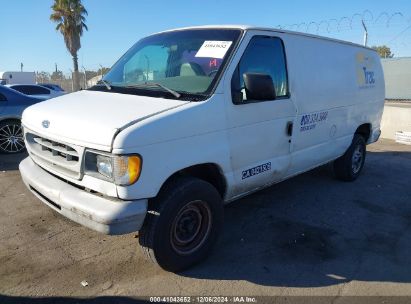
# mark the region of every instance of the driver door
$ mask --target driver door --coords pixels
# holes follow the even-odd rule
[[[292,131],[292,123],[296,114],[296,109],[289,93],[287,67],[284,45],[282,39],[276,36],[269,36],[264,31],[262,35],[250,35],[244,39],[242,46],[244,51],[239,50],[237,54],[237,62],[231,72],[230,88],[231,94],[226,94],[226,106],[228,122],[228,139],[231,151],[231,163],[234,181],[234,190],[231,197],[236,197],[280,180],[284,178],[290,166],[290,146]],[[245,89],[243,75],[246,73],[262,73],[271,77],[275,90],[276,99],[268,100],[253,100],[248,97]]]

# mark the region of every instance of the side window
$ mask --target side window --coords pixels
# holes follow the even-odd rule
[[[11,88],[17,91],[27,95],[31,95],[33,94],[31,88],[31,86],[21,85],[16,85],[18,86],[14,86]]]
[[[27,85],[18,85],[20,86],[15,86],[12,88],[24,94],[29,95],[46,95],[50,94],[50,91],[48,89],[40,87]]]
[[[0,94],[0,102],[2,102],[7,101],[6,95],[5,97],[1,92]]]
[[[18,85],[16,86],[12,86],[11,88],[15,90],[24,94],[29,94],[25,91],[27,91],[25,88],[27,87]]]
[[[27,86],[30,93],[29,95],[49,95],[50,93],[51,92],[47,89],[42,87],[34,86]]]
[[[20,91],[24,93],[25,94],[29,95],[33,95],[34,93],[34,91],[31,86],[21,86],[20,89]]]
[[[255,36],[250,41],[241,59],[233,76],[231,85],[232,91],[233,102],[238,104],[245,103],[252,100],[248,100],[244,85],[243,75],[246,73],[262,73],[271,76],[275,90],[277,98],[288,97],[288,85],[286,63],[284,47],[281,39],[275,37],[259,36]]]

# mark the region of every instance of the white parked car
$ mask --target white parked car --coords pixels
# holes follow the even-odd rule
[[[48,99],[63,95],[66,93],[63,91],[52,89],[41,85],[23,84],[13,84],[11,85],[5,85],[8,87],[26,95],[37,97],[45,99]]]
[[[336,175],[340,180],[353,181],[359,176],[364,164],[367,145],[378,140],[384,100],[384,80],[379,57],[374,50],[347,42],[305,34],[265,28],[238,26],[216,26],[179,29],[155,34],[139,41],[117,62],[99,84],[88,90],[59,97],[58,102],[46,101],[25,109],[22,120],[29,157],[21,162],[20,169],[23,180],[32,193],[54,210],[76,222],[106,234],[121,234],[139,231],[139,242],[151,259],[168,271],[179,271],[197,263],[207,256],[221,231],[223,219],[223,205],[251,193],[326,163],[333,162]]]

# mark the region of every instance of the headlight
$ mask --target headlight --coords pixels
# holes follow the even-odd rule
[[[101,155],[97,155],[96,157],[96,161],[97,171],[98,172],[104,176],[110,179],[113,179],[113,165],[111,157],[109,157]]]
[[[85,173],[92,176],[113,182],[118,185],[131,185],[137,181],[141,173],[141,163],[142,165],[141,157],[137,155],[130,155],[124,156],[108,155],[98,154],[88,151],[87,150],[85,158]]]

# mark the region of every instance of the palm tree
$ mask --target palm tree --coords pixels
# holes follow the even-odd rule
[[[86,23],[85,25],[86,17],[88,14],[81,2],[81,0],[54,0],[54,3],[51,7],[53,11],[50,16],[50,20],[57,23],[56,30],[60,32],[63,35],[66,46],[73,59],[74,71],[73,75],[74,89],[76,91],[80,89],[80,84],[78,70],[78,58],[77,53],[81,46],[80,38],[83,33],[83,29],[88,30]]]

